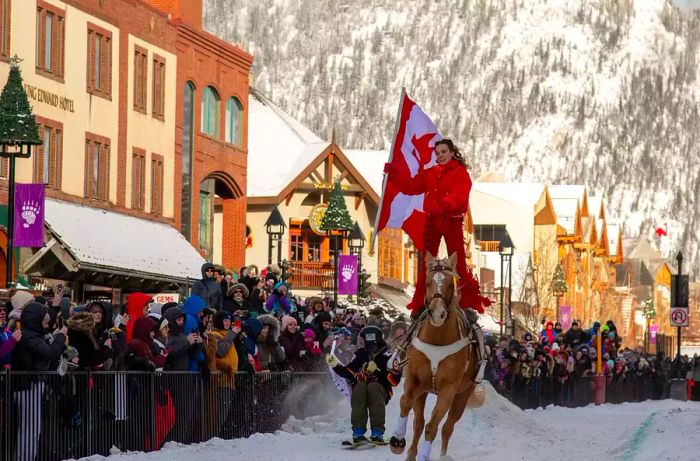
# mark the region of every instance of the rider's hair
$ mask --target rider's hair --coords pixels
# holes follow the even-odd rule
[[[469,167],[463,155],[451,139],[447,138],[443,138],[435,143],[435,149],[438,145],[442,144],[446,145],[453,155],[453,157],[459,164],[468,169]]]

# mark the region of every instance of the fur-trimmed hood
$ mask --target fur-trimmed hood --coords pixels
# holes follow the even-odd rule
[[[272,273],[278,276],[278,277],[281,276],[282,272],[281,268],[276,264],[269,264],[265,269],[267,274],[268,273]]]
[[[241,270],[240,276],[243,277],[249,277],[250,275],[251,269],[254,268],[256,272],[256,277],[259,276],[260,272],[258,266],[254,265],[250,265],[245,267]]]
[[[270,315],[261,315],[256,318],[262,323],[263,326],[269,326],[269,336],[276,341],[278,340],[281,331],[281,327],[280,323],[274,316]]]
[[[94,315],[89,312],[80,312],[69,318],[66,322],[67,327],[70,329],[87,333],[92,333],[93,329],[94,329],[96,324]]]
[[[227,293],[228,297],[233,297],[233,292],[237,289],[241,289],[243,292],[243,298],[245,299],[249,297],[250,293],[247,286],[245,284],[241,283],[236,283],[229,287]]]

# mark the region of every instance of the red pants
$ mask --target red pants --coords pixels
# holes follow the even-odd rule
[[[442,237],[444,236],[447,248],[449,254],[456,253],[457,257],[456,270],[459,276],[458,287],[460,294],[460,308],[473,308],[480,313],[484,312],[483,305],[490,305],[490,301],[480,295],[479,284],[467,266],[463,228],[463,218],[457,218],[437,217],[429,216],[426,231],[426,250],[434,256],[437,255]],[[421,266],[415,288],[415,292],[412,300],[407,307],[414,313],[425,305],[426,287],[426,258],[424,253],[421,259]]]

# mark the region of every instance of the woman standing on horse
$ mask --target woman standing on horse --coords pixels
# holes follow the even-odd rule
[[[465,216],[469,209],[469,197],[472,185],[466,162],[460,151],[450,139],[443,139],[436,142],[434,147],[437,164],[429,168],[421,168],[414,178],[400,178],[401,172],[392,167],[388,162],[385,166],[385,172],[398,179],[395,184],[404,186],[401,192],[408,195],[424,194],[423,210],[427,214],[426,237],[425,247],[427,252],[437,256],[441,240],[444,236],[448,254],[457,254],[456,270],[459,276],[458,287],[460,295],[460,307],[465,309],[470,322],[475,325],[478,318],[475,311],[484,313],[483,307],[491,304],[489,299],[481,295],[478,282],[466,264],[466,256],[463,225]],[[408,305],[414,319],[419,317],[425,307],[426,281],[425,252],[421,258],[421,265],[412,300]],[[481,331],[477,328],[480,341],[480,352],[484,351]],[[479,374],[479,379],[483,374],[483,365]]]
[[[408,185],[400,192],[410,195],[425,194],[423,206],[424,212],[428,214],[425,247],[427,252],[437,255],[441,239],[444,236],[449,254],[457,253],[457,271],[459,275],[460,305],[463,309],[473,308],[480,313],[484,312],[483,307],[491,304],[488,298],[481,296],[478,283],[467,266],[463,225],[465,216],[469,208],[469,197],[472,184],[465,160],[459,150],[450,139],[443,139],[435,143],[436,164],[430,168],[419,170],[418,174],[409,180],[399,180],[394,183]],[[412,300],[407,307],[412,310],[414,317],[420,314],[425,304],[425,284],[426,280],[425,255],[421,255],[421,266],[416,284],[416,289]],[[390,164],[386,164],[385,171],[395,177],[401,173],[393,168]]]

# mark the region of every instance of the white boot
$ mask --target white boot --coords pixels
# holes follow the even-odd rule
[[[484,340],[483,333],[480,327],[477,323],[472,323],[472,330],[477,341],[477,353],[479,361],[479,368],[476,376],[474,380],[476,384],[480,384],[483,380],[485,369],[487,363],[484,344]]]
[[[432,446],[432,442],[425,440],[418,453],[417,460],[418,461],[430,461],[430,455]]]

